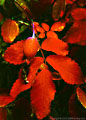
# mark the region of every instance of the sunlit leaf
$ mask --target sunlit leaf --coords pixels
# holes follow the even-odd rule
[[[74,9],[71,13],[72,17],[76,20],[81,20],[86,19],[86,9],[84,8],[78,8]]]
[[[58,38],[58,36],[55,32],[51,31],[48,31],[46,35],[48,39],[49,38]]]
[[[23,48],[24,40],[20,41],[19,41],[15,43],[6,49],[8,50],[5,51],[4,58],[5,60],[10,63],[15,65],[24,63],[23,56],[24,58]]]
[[[41,47],[42,47],[42,49],[49,51],[55,52],[56,54],[61,55],[67,55],[68,53],[68,47],[67,43],[66,43],[61,40],[57,38],[49,38],[45,40],[44,40]]]
[[[37,33],[38,32],[44,33],[45,32],[43,28],[39,26],[36,26]]]
[[[10,43],[12,43],[16,37],[19,33],[19,27],[17,23],[16,22],[16,21],[9,19],[7,19],[2,25],[1,30],[1,34],[3,38],[4,41]]]
[[[83,74],[80,67],[79,66],[74,60],[71,60],[71,58],[63,56],[58,56],[60,55],[56,56],[58,55],[51,55],[49,56],[48,56],[46,60],[53,68],[59,72],[63,80],[69,84],[83,84],[84,78],[83,79]]]
[[[3,5],[5,1],[6,0],[0,0],[0,5],[3,6]]]
[[[59,32],[63,30],[65,26],[65,23],[63,22],[55,22],[51,27],[51,31],[58,31]]]
[[[49,25],[45,23],[43,23],[41,24],[43,28],[45,31],[49,31]]]
[[[40,25],[39,24],[38,22],[33,22],[34,26],[34,31],[36,35],[37,31],[36,27]]]
[[[34,22],[34,26],[38,26],[39,24],[39,23],[34,21],[33,24]]]
[[[86,45],[86,34],[84,34],[86,31],[86,21],[84,20],[82,21],[75,21],[71,28],[68,30],[64,38],[65,41],[72,44],[85,45]]]
[[[48,69],[48,65],[47,65],[44,63],[42,63],[39,69],[41,70],[46,69]]]
[[[40,33],[38,36],[38,38],[44,38],[45,37],[45,33]]]
[[[78,99],[85,109],[86,107],[86,94],[79,86],[76,90],[77,95]]]
[[[39,73],[38,74],[36,78],[36,81],[33,86],[31,92],[31,96],[30,94],[31,98],[31,101],[32,107],[38,119],[42,119],[47,116],[50,112],[50,106],[51,102],[54,98],[55,92],[55,88],[52,80],[52,76],[50,72],[47,70],[45,69],[43,70]]]
[[[7,120],[7,110],[4,108],[0,108],[0,120]]]

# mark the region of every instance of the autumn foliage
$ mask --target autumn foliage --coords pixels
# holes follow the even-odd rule
[[[86,2],[83,0],[25,0],[18,0],[14,1],[8,0],[9,2],[1,0],[2,1],[0,5],[1,9],[0,16],[0,28],[1,32],[0,37],[0,62],[1,71],[0,75],[1,79],[0,94],[0,120],[12,119],[13,120],[55,120],[55,118],[64,117],[68,118],[72,117],[77,118],[86,118],[86,57],[85,53],[86,51]]]

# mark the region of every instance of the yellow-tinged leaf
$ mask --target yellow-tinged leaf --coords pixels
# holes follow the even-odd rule
[[[77,95],[78,99],[84,108],[86,108],[86,94],[79,86],[76,90]]]
[[[19,27],[17,23],[16,22],[16,21],[9,19],[8,19],[2,24],[1,29],[1,34],[3,38],[4,41],[8,43],[12,43],[16,37],[19,33]]]

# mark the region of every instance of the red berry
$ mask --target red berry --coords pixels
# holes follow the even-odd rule
[[[24,44],[24,52],[25,56],[29,59],[33,58],[36,54],[39,48],[39,43],[36,38],[29,37],[28,40],[27,38]]]

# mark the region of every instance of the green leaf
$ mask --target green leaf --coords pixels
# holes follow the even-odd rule
[[[27,26],[23,25],[22,25],[20,29],[20,33],[24,32],[27,28]]]
[[[2,6],[4,4],[5,0],[0,0],[0,5]]]

